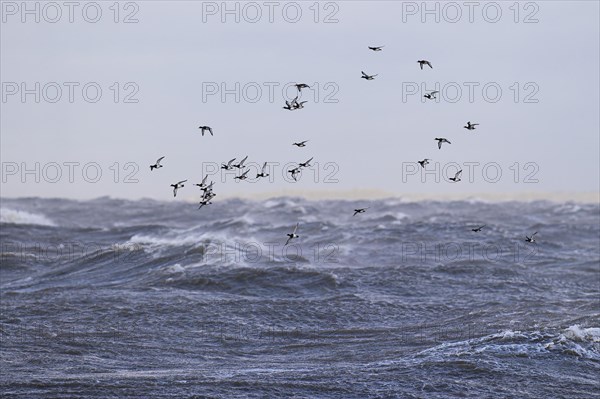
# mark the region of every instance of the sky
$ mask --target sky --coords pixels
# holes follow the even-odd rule
[[[196,186],[208,172],[218,198],[299,195],[314,197],[360,197],[417,196],[436,199],[466,197],[587,199],[598,202],[600,174],[599,73],[599,1],[475,2],[367,1],[247,2],[153,1],[115,2],[2,2],[0,37],[1,119],[0,123],[1,197],[57,197],[84,199],[106,196],[130,199],[197,200],[201,194]],[[235,173],[221,173],[221,163],[247,156],[251,176],[267,161],[269,178],[234,181]],[[312,85],[300,93],[305,109],[288,111],[281,108],[297,94],[294,82]],[[312,157],[311,164],[295,183],[286,171]],[[170,185],[185,178],[189,181],[174,199]],[[199,125],[211,125],[215,136],[201,135]],[[149,166],[164,155],[162,168],[151,172]],[[462,168],[462,181],[454,183],[447,179]],[[438,90],[437,100],[424,100],[423,93]],[[421,70],[416,60],[429,60],[434,67]],[[435,137],[445,137],[451,142],[438,149]],[[462,128],[467,121],[479,123],[475,131]],[[361,79],[361,71],[377,75],[374,80]],[[425,158],[432,159],[424,170],[416,162]],[[308,139],[304,149],[291,144]],[[367,46],[385,46],[377,53]]]

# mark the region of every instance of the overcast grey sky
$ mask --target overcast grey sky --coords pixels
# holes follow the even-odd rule
[[[356,195],[423,195],[435,198],[488,194],[519,198],[521,192],[562,193],[566,199],[599,192],[599,35],[599,5],[598,1],[474,2],[383,2],[361,1],[309,2],[172,2],[153,1],[115,2],[27,3],[29,14],[18,1],[2,3],[1,47],[2,115],[1,123],[2,197],[30,196],[80,198],[108,197],[172,199],[171,183],[185,179],[198,183],[204,170],[214,171],[215,191],[219,196],[303,194]],[[215,170],[222,162],[247,155],[254,165],[270,161],[272,180],[237,182]],[[304,110],[284,111],[284,86],[298,81],[314,86],[303,90]],[[297,183],[284,179],[286,163],[307,161],[312,156],[314,164]],[[199,191],[190,185],[181,190],[176,200],[198,199]],[[454,184],[443,179],[462,167],[464,180]],[[430,157],[430,174],[423,176],[416,161]],[[423,101],[424,90],[441,90],[437,101]],[[201,137],[198,125],[212,125],[215,135]],[[150,172],[149,165],[164,154],[163,169]],[[438,149],[434,137],[446,137],[453,143]],[[420,69],[417,60],[430,60],[434,69]],[[481,123],[474,132],[463,128],[467,121]],[[378,75],[372,82],[360,78],[361,71]],[[307,148],[295,148],[291,143],[308,139]],[[369,51],[366,46],[385,45],[382,52]],[[287,95],[292,98],[295,89],[288,88]]]

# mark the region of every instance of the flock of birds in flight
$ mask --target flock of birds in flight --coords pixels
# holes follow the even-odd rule
[[[207,184],[208,174],[203,179],[201,183],[196,184],[203,192],[202,197],[199,203],[199,210],[204,206],[212,204],[211,200],[216,196],[213,190],[214,182]],[[226,170],[231,170],[238,169],[241,173],[233,179],[238,180],[247,180],[250,169],[243,170],[245,162],[249,156],[245,156],[238,164],[232,164],[236,159],[236,157],[221,165],[221,169]],[[310,88],[310,86],[304,83],[298,83],[294,85],[298,92],[295,98],[290,101],[286,100],[283,109],[291,111],[302,109],[307,101],[298,101],[299,96],[303,88]],[[313,158],[311,157],[308,161],[299,163],[298,166],[287,171],[295,181],[302,168],[309,167]],[[288,238],[285,245],[289,244],[291,240],[300,237],[296,233],[300,224],[297,223],[292,233],[287,234]],[[183,188],[184,184],[188,180],[182,180],[172,185],[174,198],[177,194],[178,189]],[[256,174],[256,178],[261,178],[268,177],[267,168],[267,161],[262,166],[261,172]],[[162,156],[152,165],[150,165],[150,170],[159,169],[164,166],[160,163],[166,156]],[[421,70],[426,66],[433,70],[432,63],[427,60],[417,60]],[[212,136],[214,135],[211,126],[198,126],[203,137],[206,131]],[[461,181],[462,169],[455,173],[454,177],[450,177],[449,180],[456,183]],[[435,139],[438,145],[438,149],[441,149],[443,143],[452,144],[448,139],[441,137]],[[432,91],[422,96],[429,100],[435,100],[439,91]],[[368,81],[373,80],[378,74],[370,75],[361,70],[361,78]],[[475,130],[479,123],[472,123],[468,121],[464,128],[470,131]],[[525,236],[525,241],[529,243],[535,243],[535,236],[538,232],[534,232],[531,236]],[[422,168],[426,167],[431,159],[426,158],[418,162]],[[369,49],[375,52],[382,51],[384,46],[368,46]],[[358,214],[365,213],[368,207],[355,209],[353,216]],[[305,147],[308,140],[291,144],[300,148]],[[480,232],[486,225],[470,229],[474,232]]]

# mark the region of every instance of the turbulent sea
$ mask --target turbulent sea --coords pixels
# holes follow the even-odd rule
[[[410,202],[394,199],[367,201],[310,201],[297,198],[277,198],[263,201],[221,200],[201,209],[186,202],[129,201],[104,198],[88,201],[30,198],[1,200],[0,335],[0,395],[7,398],[530,398],[600,398],[600,205],[541,201],[492,203],[480,201]],[[283,246],[297,222],[299,238]],[[537,230],[536,243],[526,243],[524,238]],[[369,206],[368,212],[353,216],[354,208]],[[480,233],[470,229],[486,224]]]

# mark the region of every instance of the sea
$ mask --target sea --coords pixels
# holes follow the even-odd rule
[[[4,398],[566,398],[600,398],[600,204],[541,201],[412,201],[400,198],[365,200],[309,200],[297,197],[281,197],[264,200],[222,199],[200,209],[186,201],[126,200],[105,197],[89,200],[38,198],[2,199],[0,210],[0,396]],[[285,243],[297,224],[297,237]],[[533,244],[524,240],[536,232]],[[369,208],[355,216],[357,208]]]

